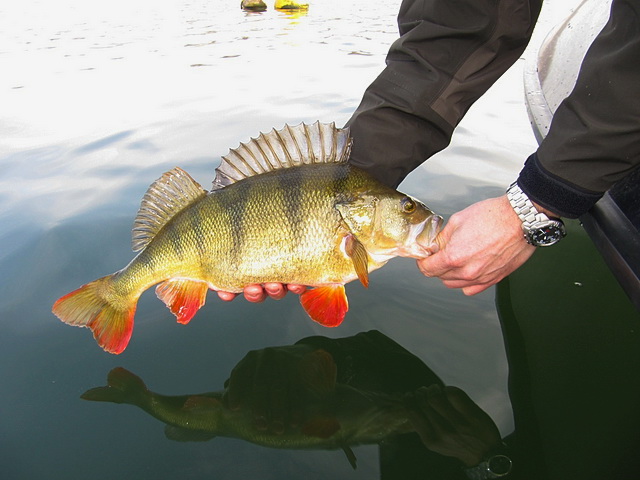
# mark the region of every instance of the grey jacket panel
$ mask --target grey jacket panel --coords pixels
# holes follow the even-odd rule
[[[536,202],[564,216],[577,217],[588,211],[604,192],[640,165],[640,0],[614,0],[609,21],[592,44],[585,57],[574,90],[560,105],[555,113],[549,132],[536,153],[529,158],[519,178],[520,187]]]

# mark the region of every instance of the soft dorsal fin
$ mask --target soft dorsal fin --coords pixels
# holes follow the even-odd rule
[[[198,199],[206,195],[206,192],[187,172],[177,167],[165,173],[149,187],[142,200],[141,205],[135,220],[132,232],[132,247],[134,251],[142,250],[153,238],[158,232],[173,216]]]
[[[318,121],[310,125],[302,123],[296,126],[285,125],[281,130],[272,130],[266,134],[262,133],[256,138],[252,138],[248,143],[241,143],[237,149],[231,149],[227,155],[222,157],[222,162],[216,170],[216,177],[213,183],[213,189],[218,189],[246,178],[280,169],[315,163],[342,163],[348,160],[352,143],[348,128],[342,129],[336,128],[334,123],[323,124]]]

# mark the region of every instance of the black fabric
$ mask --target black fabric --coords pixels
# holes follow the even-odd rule
[[[403,0],[398,19],[401,37],[391,46],[385,69],[366,91],[360,105],[347,123],[354,139],[351,162],[394,188],[416,167],[449,144],[453,131],[468,109],[523,53],[540,11],[542,0]],[[539,148],[534,161],[526,162],[519,179],[520,186],[537,203],[564,216],[575,217],[584,214],[604,192],[635,169],[640,163],[640,0],[613,0],[611,18],[586,55],[575,89],[557,110],[548,135]]]
[[[599,192],[591,192],[569,184],[545,170],[541,165],[535,152],[527,159],[518,179],[518,184],[523,191],[531,200],[540,205],[551,210],[559,216],[570,218],[577,218],[592,207],[604,195]]]
[[[528,42],[541,7],[541,0],[403,0],[398,17],[398,23],[401,36],[391,47],[386,60],[387,66],[367,89],[359,106],[348,123],[354,142],[351,157],[352,163],[366,170],[382,182],[395,187],[414,169],[428,158],[448,145],[454,129],[472,104],[520,57]]]

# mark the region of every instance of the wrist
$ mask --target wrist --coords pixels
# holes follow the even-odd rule
[[[503,442],[499,447],[493,449],[476,465],[464,469],[464,473],[469,480],[483,480],[501,478],[507,478],[511,472],[513,467],[513,463],[506,446]]]
[[[520,188],[515,181],[507,191],[507,199],[520,220],[525,240],[530,244],[537,247],[542,246],[549,246],[553,245],[562,239],[567,234],[563,223],[559,218],[555,218],[553,213],[533,203],[528,197]]]
[[[544,214],[551,219],[560,219],[561,215],[558,214],[544,207],[543,207],[537,203],[532,201],[533,206],[535,207],[537,211]]]

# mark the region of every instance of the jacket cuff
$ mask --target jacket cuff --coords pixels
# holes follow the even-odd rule
[[[519,186],[532,201],[553,212],[563,217],[570,218],[577,218],[585,213],[602,197],[603,193],[590,191],[570,184],[549,172],[543,167],[535,152],[526,161],[517,181]]]

